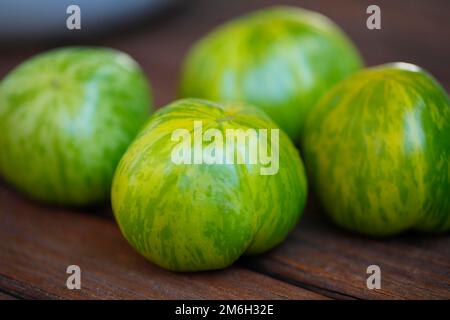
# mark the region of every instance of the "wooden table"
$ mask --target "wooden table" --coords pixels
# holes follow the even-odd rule
[[[426,236],[408,233],[392,239],[376,240],[355,235],[341,230],[332,225],[322,216],[315,200],[310,199],[303,219],[282,245],[267,253],[253,258],[243,258],[230,268],[221,271],[179,274],[165,271],[146,261],[133,251],[120,234],[108,205],[86,210],[46,206],[28,199],[0,181],[0,299],[35,298],[63,299],[141,299],[146,298],[179,299],[248,299],[369,299],[373,298],[390,299],[450,298],[450,235]],[[359,47],[368,65],[394,61],[413,62],[429,70],[449,91],[450,85],[450,31],[447,14],[450,10],[450,1],[377,1],[382,9],[382,30],[370,31],[365,26],[367,1],[284,1],[324,13],[341,25]],[[175,98],[178,72],[182,58],[191,43],[216,25],[244,12],[270,4],[276,1],[203,1],[171,11],[156,20],[113,35],[81,40],[76,43],[110,46],[130,53],[142,66],[152,83],[157,106],[161,106]],[[0,47],[0,76],[31,55],[54,46],[67,44],[62,42],[26,46]],[[80,265],[82,272],[82,290],[68,290],[66,286],[66,267],[73,264]],[[366,286],[366,268],[373,264],[380,266],[382,273],[382,290],[369,290]]]

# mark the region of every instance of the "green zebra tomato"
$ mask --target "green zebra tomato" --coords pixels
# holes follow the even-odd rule
[[[450,229],[450,103],[448,95],[432,76],[416,66],[404,63],[395,63],[368,69],[355,74],[335,87],[322,98],[307,120],[303,147],[308,173],[325,209],[336,223],[349,229],[366,234],[378,236],[392,235],[408,229],[413,229],[431,232],[442,232]]]
[[[298,8],[284,7],[276,7],[255,12],[225,24],[206,36],[193,47],[185,60],[180,87],[180,96],[202,98],[217,101],[242,101],[259,107],[265,111],[294,141],[298,141],[306,115],[316,102],[330,87],[360,68],[362,63],[359,54],[351,42],[335,24],[323,15]]]
[[[195,99],[187,99],[177,101],[157,111],[131,145],[119,163],[114,177],[112,191],[112,206],[117,221],[124,236],[137,251],[149,260],[167,269],[178,271],[196,271],[223,268],[231,264],[243,254],[256,254],[266,251],[281,242],[299,219],[305,203],[307,188],[303,165],[297,150],[286,134],[279,130],[271,120],[258,109],[236,105],[223,105]],[[254,146],[270,155],[278,154],[278,170],[264,175],[265,162],[251,162],[250,145]],[[175,138],[180,129],[189,140],[188,147],[195,146],[184,154],[189,161],[182,163],[174,160],[179,142]],[[250,137],[242,145],[233,137],[234,144],[228,144],[231,129],[245,133],[257,131],[258,143],[250,143]],[[233,155],[230,162],[220,161],[230,152],[243,156],[241,163]],[[204,134],[198,136],[195,125],[199,122],[203,124]],[[227,136],[227,144],[221,145],[218,141],[221,136]],[[216,162],[207,162],[207,154],[216,156]],[[271,136],[278,131],[279,135]]]
[[[148,118],[150,104],[149,85],[137,64],[128,55],[114,50],[99,48],[78,48],[74,47],[54,50],[37,56],[20,65],[6,76],[0,85],[0,173],[9,182],[32,197],[45,202],[74,205],[87,205],[108,199],[114,170],[123,153],[142,125]]]

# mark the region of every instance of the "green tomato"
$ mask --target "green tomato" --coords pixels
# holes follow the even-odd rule
[[[185,60],[180,87],[180,96],[203,98],[215,101],[242,101],[262,108],[295,142],[299,139],[307,113],[311,110],[319,98],[332,86],[360,68],[362,63],[359,54],[351,42],[335,24],[323,15],[298,8],[284,7],[276,7],[259,11],[237,19],[222,26],[210,33],[193,47]]]
[[[416,66],[404,63],[398,63],[380,66],[361,71],[338,85],[322,98],[307,120],[303,147],[308,173],[325,209],[337,224],[361,233],[378,236],[392,235],[408,229],[413,229],[431,232],[442,232],[450,229],[450,103],[448,95],[432,76]]]
[[[256,254],[266,251],[281,242],[299,219],[306,200],[307,185],[302,162],[297,150],[287,136],[264,114],[259,109],[237,105],[223,105],[195,99],[187,99],[174,102],[155,113],[121,159],[114,177],[112,191],[112,206],[117,221],[124,236],[137,251],[149,260],[167,269],[178,271],[195,271],[223,268],[231,264],[243,254]],[[226,136],[228,129],[258,130],[258,137],[264,136],[258,129],[277,129],[279,133],[278,144],[272,144],[276,139],[266,131],[268,154],[278,153],[278,172],[262,176],[261,171],[265,164],[261,162],[252,162],[250,156],[240,162],[212,162],[182,163],[174,162],[173,155],[180,142],[173,138],[176,130],[183,130],[190,141],[188,146],[194,145],[197,134],[194,128],[199,121],[204,125],[204,138],[197,146],[202,146],[203,151],[193,153],[199,155],[206,154],[210,145],[215,145],[214,153],[210,148],[210,154],[218,155],[230,151],[240,154],[247,154],[239,143],[216,145],[219,137],[206,139],[207,132],[211,129],[221,136]],[[191,157],[191,150],[185,154]]]
[[[45,202],[74,205],[86,205],[107,200],[109,196],[113,173],[118,162],[129,144],[148,117],[150,102],[149,86],[142,72],[134,60],[124,53],[108,49],[98,48],[78,48],[74,47],[55,50],[37,56],[20,65],[6,76],[0,84],[0,173],[7,181],[32,197]]]

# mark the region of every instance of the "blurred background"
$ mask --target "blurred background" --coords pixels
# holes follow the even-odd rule
[[[127,52],[139,62],[152,83],[157,106],[162,106],[175,98],[180,65],[184,56],[191,44],[216,26],[230,19],[259,8],[281,4],[298,6],[325,14],[342,27],[359,48],[367,65],[374,65],[396,61],[403,61],[418,64],[433,74],[449,92],[450,88],[450,27],[449,23],[450,1],[442,0],[373,1],[359,0],[293,0],[289,1],[259,0],[248,1],[236,0],[129,0],[125,1],[113,0],[71,0],[1,0],[0,5],[0,78],[25,59],[39,52],[60,46],[71,45],[89,45],[113,47]],[[381,30],[370,30],[366,28],[367,8],[371,3],[381,7]],[[81,9],[81,30],[68,30],[66,26],[67,8],[71,4],[77,4]]]

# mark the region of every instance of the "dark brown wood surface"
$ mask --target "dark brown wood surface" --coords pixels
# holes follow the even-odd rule
[[[410,233],[386,240],[377,240],[351,234],[330,224],[312,198],[301,222],[283,244],[268,253],[255,257],[241,259],[232,267],[221,271],[179,274],[163,270],[146,261],[133,251],[122,237],[112,217],[109,206],[88,210],[79,210],[42,205],[28,199],[0,181],[0,299],[34,298],[41,299],[137,299],[150,298],[173,299],[177,298],[248,299],[323,299],[328,298],[351,299],[422,299],[450,299],[450,235],[428,236]],[[73,41],[13,45],[0,45],[0,78],[25,59],[38,52],[57,46],[71,44],[83,44],[109,46],[128,52],[140,63],[151,81],[157,106],[161,106],[175,98],[178,74],[182,59],[191,44],[215,26],[231,18],[254,9],[280,2],[274,1],[214,1],[204,0],[169,11],[156,20],[108,35]],[[430,71],[449,91],[450,87],[450,31],[448,19],[450,1],[377,1],[382,9],[382,30],[370,31],[365,26],[365,10],[371,1],[331,1],[286,1],[282,3],[297,5],[324,13],[338,23],[356,43],[369,66],[398,60],[415,63]],[[66,267],[73,263],[82,268],[82,290],[68,290],[66,286]],[[366,286],[366,267],[373,264],[380,265],[382,272],[382,290],[368,290]]]
[[[0,188],[0,262],[0,289],[13,295],[28,298],[43,298],[58,299],[62,298],[81,299],[93,298],[104,299],[143,299],[147,298],[170,299],[180,298],[191,299],[211,298],[232,299],[242,298],[267,299],[324,299],[324,296],[244,268],[237,265],[222,271],[178,274],[164,270],[148,262],[132,250],[123,238],[116,224],[110,219],[79,211],[38,205],[26,199],[5,187]],[[66,286],[66,267],[75,264],[81,268],[82,278],[82,290],[68,290]]]

